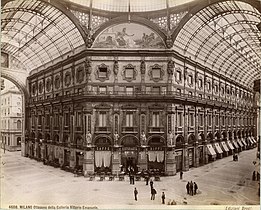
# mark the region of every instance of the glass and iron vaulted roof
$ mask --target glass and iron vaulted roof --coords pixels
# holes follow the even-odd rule
[[[253,81],[261,78],[261,33],[258,24],[260,25],[261,21],[261,15],[259,11],[249,4],[241,1],[223,1],[221,2],[212,4],[199,11],[186,22],[175,39],[174,48],[180,53],[192,59],[229,78],[239,82],[244,85],[249,87],[253,85]]]
[[[83,6],[90,7],[92,4],[92,8],[109,11],[116,12],[140,12],[153,11],[165,9],[167,8],[167,3],[169,4],[169,8],[170,7],[178,6],[192,1],[194,0],[69,0],[72,2],[79,4]]]
[[[57,58],[58,57],[73,50],[79,46],[84,44],[84,41],[79,31],[68,17],[61,11],[47,2],[34,0],[17,0],[13,1],[9,1],[2,7],[1,14],[1,50],[11,54],[22,62],[28,69],[30,71]]]

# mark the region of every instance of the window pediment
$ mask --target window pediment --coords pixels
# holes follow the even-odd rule
[[[129,64],[125,66],[123,66],[122,77],[123,75],[123,80],[125,80],[129,82],[134,81],[132,80],[136,80],[137,73],[136,66],[132,65],[133,64]]]
[[[150,66],[150,70],[149,70],[148,74],[150,78],[150,80],[153,80],[154,82],[158,82],[163,79],[164,73],[163,68],[164,67],[157,64],[156,64],[152,66]]]
[[[111,72],[108,65],[106,65],[103,63],[99,65],[98,65],[96,70],[95,73],[96,79],[102,82],[105,82],[103,81],[108,80],[111,73]]]

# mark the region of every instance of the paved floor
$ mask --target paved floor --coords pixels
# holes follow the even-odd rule
[[[119,207],[130,208],[172,208],[175,206],[165,205],[161,204],[160,196],[163,190],[166,195],[166,203],[171,200],[175,200],[178,205],[184,206],[193,205],[260,205],[258,190],[258,181],[252,181],[252,172],[255,166],[251,163],[255,160],[256,149],[245,151],[239,153],[239,162],[233,162],[231,156],[218,160],[214,162],[198,168],[193,168],[183,174],[183,180],[180,180],[178,175],[169,177],[162,177],[161,181],[154,183],[155,188],[158,192],[154,201],[150,201],[150,187],[145,185],[144,181],[135,182],[135,185],[130,185],[128,179],[122,182],[117,180],[113,181],[97,181],[99,180],[91,181],[83,177],[76,177],[71,173],[60,170],[28,158],[21,157],[20,152],[12,152],[1,153],[1,201],[2,208],[8,208],[10,204],[29,205],[59,205],[66,208],[71,205],[104,208],[115,208]],[[185,186],[187,181],[196,181],[199,187],[199,194],[192,196],[186,194]],[[138,201],[134,201],[133,191],[135,186],[139,190]]]

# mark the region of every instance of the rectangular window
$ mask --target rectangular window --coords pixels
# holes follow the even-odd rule
[[[199,79],[198,82],[198,87],[201,88],[202,88],[202,79]]]
[[[181,72],[179,71],[177,71],[177,80],[180,81],[181,81]]]
[[[210,87],[210,82],[207,82],[207,89],[209,92],[211,88]]]
[[[134,69],[132,68],[126,68],[125,71],[125,78],[129,79],[133,79],[134,77]]]
[[[69,117],[69,113],[65,113],[64,116],[64,120],[65,126],[69,126],[69,120],[70,122]]]
[[[198,96],[201,100],[202,98],[202,94],[199,94]]]
[[[193,84],[193,79],[192,75],[189,75],[188,79],[188,83],[191,84]]]
[[[203,114],[200,114],[199,117],[199,125],[202,126],[203,126],[204,121]]]
[[[54,119],[54,126],[59,126],[59,115],[57,114],[55,114]]]
[[[50,115],[48,113],[46,116],[46,122],[45,120],[46,126],[50,126]]]
[[[177,90],[177,94],[180,95],[181,95],[181,89],[178,88]]]
[[[152,117],[152,126],[155,127],[159,127],[160,125],[159,112],[153,112]]]
[[[208,115],[208,125],[211,126],[212,122],[211,115]]]
[[[99,127],[106,127],[106,112],[100,112],[99,115]]]
[[[152,71],[152,77],[156,79],[157,79],[161,78],[161,69],[157,68],[153,68]]]
[[[215,90],[216,94],[218,91],[218,87],[219,86],[215,85]]]
[[[182,114],[183,113],[178,113],[177,118],[177,124],[179,127],[183,126],[183,118],[181,117],[183,117]]]
[[[77,112],[77,116],[76,114],[77,119],[76,120],[77,126],[81,126],[82,124],[82,116],[81,112]]]
[[[215,126],[218,126],[219,124],[219,116],[217,114],[215,117]]]
[[[129,95],[133,95],[133,87],[126,87],[126,94]]]
[[[38,125],[42,125],[42,116],[40,115],[38,115]]]
[[[133,112],[127,112],[126,115],[126,127],[133,127]]]
[[[190,121],[189,119],[190,123],[189,121],[191,127],[195,126],[194,125],[194,114],[192,113],[190,113]]]
[[[107,68],[99,68],[99,73],[98,71],[99,76],[98,74],[99,78],[107,78]]]
[[[152,93],[155,94],[159,95],[160,93],[160,87],[152,87]]]

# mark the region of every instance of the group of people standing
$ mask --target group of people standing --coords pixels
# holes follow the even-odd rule
[[[188,182],[186,186],[187,192],[187,194],[192,195],[192,196],[197,194],[198,186],[195,181],[194,184],[191,180],[191,182]]]
[[[150,182],[151,196],[151,200],[155,200],[155,196],[157,193],[156,189],[153,187],[153,183],[154,184],[151,178]],[[134,193],[134,197],[137,202],[137,200],[138,191],[135,186]],[[165,204],[165,194],[166,193],[162,192],[162,197],[161,195],[162,203],[163,204]],[[148,183],[147,179],[146,182],[147,183]]]

